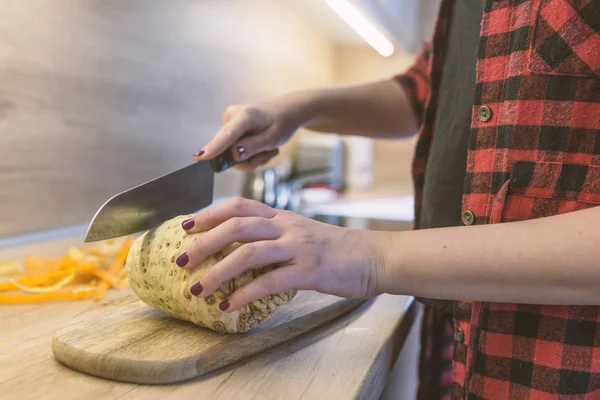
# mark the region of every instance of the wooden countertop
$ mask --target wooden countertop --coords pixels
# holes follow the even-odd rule
[[[82,374],[64,367],[54,359],[50,344],[53,333],[67,321],[94,305],[92,301],[49,303],[37,305],[22,305],[0,306],[0,385],[4,394],[16,399],[161,399],[199,398],[228,399],[378,399],[415,317],[417,306],[412,297],[383,295],[369,301],[347,316],[328,325],[245,360],[200,378],[178,384],[159,386],[136,385],[110,381]],[[53,256],[63,254],[69,245],[81,243],[82,237],[73,237],[60,240],[0,250],[0,259],[19,259],[26,255]],[[103,301],[108,301],[118,293],[113,292]]]

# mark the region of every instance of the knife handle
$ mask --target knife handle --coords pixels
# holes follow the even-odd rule
[[[211,160],[211,164],[214,171],[218,173],[230,168],[230,167],[244,163],[241,161],[237,161],[233,159],[233,146],[219,155],[215,158]]]

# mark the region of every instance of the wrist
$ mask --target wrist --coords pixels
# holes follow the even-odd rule
[[[406,237],[411,232],[378,232],[379,236],[376,244],[380,251],[382,262],[382,266],[379,272],[380,280],[379,292],[396,295],[412,295],[410,275],[407,270],[406,259],[410,257],[411,246],[404,244]]]
[[[376,283],[375,295],[398,293],[397,283],[391,281],[393,274],[393,265],[394,233],[383,231],[372,231],[368,233],[370,246],[373,250],[372,255],[374,272]]]
[[[281,96],[277,101],[279,107],[283,107],[287,119],[289,123],[297,128],[305,126],[317,117],[318,111],[317,97],[314,91],[307,90],[294,92]]]

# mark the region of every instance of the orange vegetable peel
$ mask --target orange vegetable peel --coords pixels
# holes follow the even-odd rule
[[[0,274],[4,277],[12,277],[12,279],[0,282],[0,304],[33,304],[51,301],[66,301],[81,300],[93,297],[95,301],[100,301],[111,288],[119,290],[128,287],[125,269],[125,263],[132,241],[131,238],[112,240],[100,244],[96,247],[71,247],[63,258],[50,259],[35,257],[27,257],[22,265],[11,261],[4,262],[0,261]]]

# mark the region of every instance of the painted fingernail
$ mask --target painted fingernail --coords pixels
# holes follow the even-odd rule
[[[188,219],[182,222],[182,227],[184,230],[188,230],[193,228],[195,224],[195,223],[194,219]]]
[[[219,307],[221,311],[226,311],[230,306],[229,300],[227,299],[219,304]]]
[[[203,150],[201,150],[199,151],[193,154],[195,155],[193,156],[200,157],[204,154],[205,154],[205,151]]]
[[[188,264],[189,260],[189,255],[188,257],[187,252],[186,252],[182,254],[176,259],[176,263],[179,267],[183,267]]]
[[[238,154],[240,159],[244,159],[245,157],[245,148],[241,146],[238,146],[237,149]]]
[[[197,283],[193,285],[190,289],[191,294],[195,296],[198,296],[203,290],[203,288],[199,281]]]

